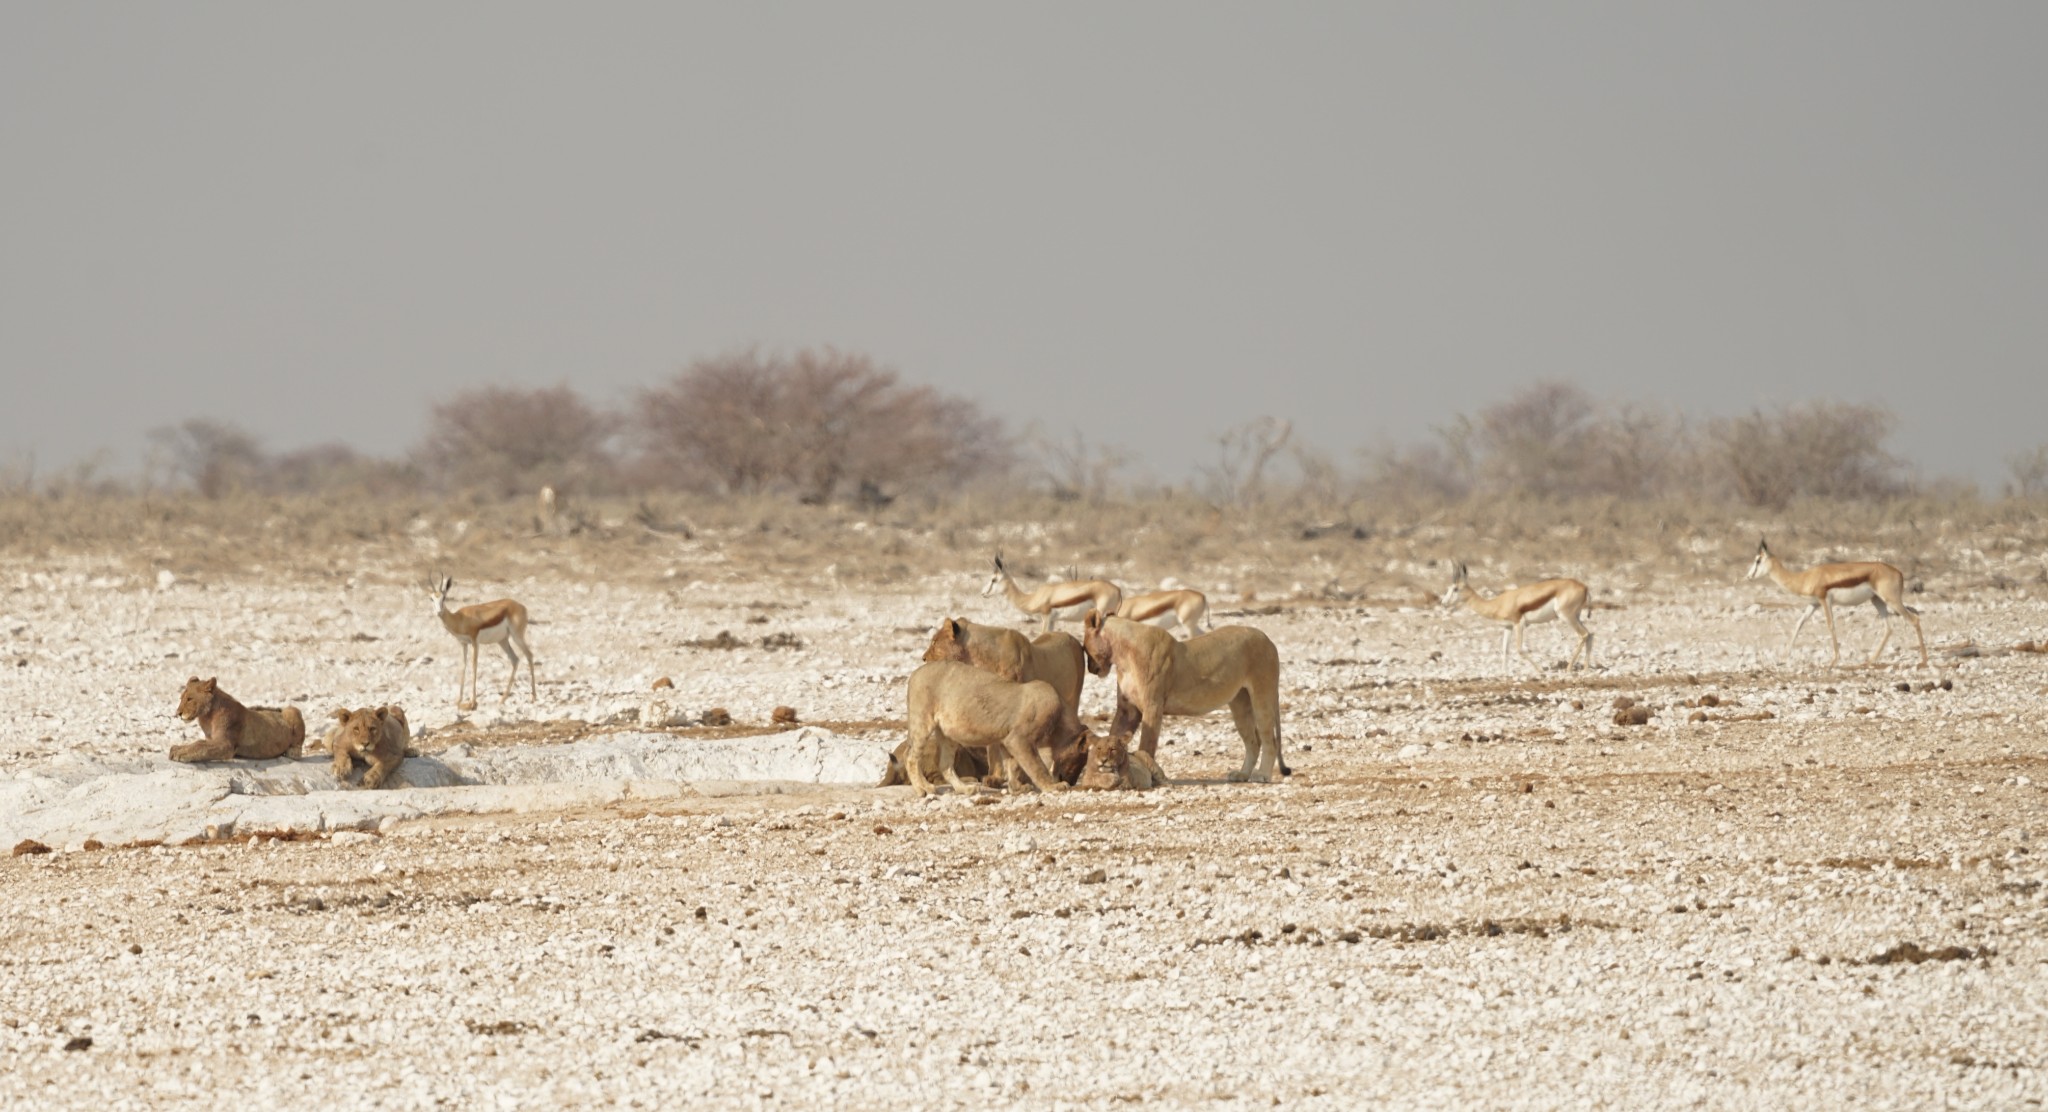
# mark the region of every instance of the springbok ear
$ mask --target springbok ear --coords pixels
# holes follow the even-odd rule
[[[1767,541],[1764,536],[1760,535],[1758,552],[1767,552],[1768,548]]]

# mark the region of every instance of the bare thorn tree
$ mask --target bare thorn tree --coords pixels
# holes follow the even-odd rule
[[[1218,436],[1218,457],[1215,466],[1206,469],[1218,500],[1228,504],[1244,505],[1258,501],[1263,497],[1265,470],[1271,460],[1285,448],[1292,436],[1292,423],[1285,419],[1265,415],[1230,429]]]
[[[1053,498],[1060,501],[1081,501],[1097,505],[1110,497],[1114,490],[1116,475],[1132,462],[1129,453],[1113,446],[1090,442],[1080,430],[1075,429],[1067,437],[1056,437],[1035,424],[1025,436],[1036,456]]]

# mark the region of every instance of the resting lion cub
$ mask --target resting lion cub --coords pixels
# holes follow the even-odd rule
[[[171,747],[169,756],[173,761],[194,762],[244,759],[299,758],[303,749],[305,726],[298,708],[288,706],[281,708],[247,707],[217,688],[217,678],[202,679],[191,677],[182,692],[177,714],[181,719],[199,722],[205,740]]]
[[[1042,792],[1061,792],[1069,787],[1050,772],[1038,754],[1039,746],[1049,747],[1058,758],[1074,751],[1085,730],[1050,686],[1040,681],[1017,684],[961,662],[939,661],[924,664],[913,673],[908,683],[908,750],[902,763],[909,780],[922,796],[934,793],[924,770],[932,764],[932,749],[938,749],[937,763],[956,792],[973,791],[973,786],[958,778],[952,757],[954,746],[1001,747]]]
[[[360,786],[366,789],[377,789],[404,760],[409,739],[409,725],[402,707],[388,705],[355,710],[337,709],[331,713],[338,723],[327,732],[325,740],[333,755],[332,770],[338,785],[347,785],[357,757],[368,765]]]
[[[1075,787],[1087,790],[1145,790],[1166,786],[1170,782],[1153,758],[1141,751],[1133,752],[1128,749],[1126,737],[1114,734],[1105,736],[1090,734],[1087,743],[1087,763]]]

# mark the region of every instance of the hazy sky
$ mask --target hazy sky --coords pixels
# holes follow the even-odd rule
[[[2048,3],[1808,3],[1024,4],[0,3],[0,464],[32,449],[46,469],[105,446],[131,459],[147,428],[204,413],[248,425],[275,449],[337,439],[380,453],[412,443],[430,402],[471,384],[572,384],[611,402],[699,357],[748,346],[840,345],[979,400],[1005,417],[1122,443],[1167,478],[1214,457],[1214,434],[1251,415],[1280,414],[1328,450],[1409,438],[1539,377],[1573,378],[1600,395],[1718,413],[1815,396],[1884,403],[1902,415],[1897,446],[1933,472],[1997,481],[2006,455],[2048,440]]]

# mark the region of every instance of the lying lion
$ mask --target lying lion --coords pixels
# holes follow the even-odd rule
[[[299,758],[303,749],[305,726],[298,708],[287,706],[282,708],[246,707],[217,687],[217,678],[202,680],[192,676],[183,689],[177,713],[182,720],[197,721],[204,735],[203,741],[171,747],[169,756],[173,761],[194,762],[244,759]]]
[[[958,618],[948,618],[937,629],[922,659],[927,662],[949,660],[969,664],[1014,682],[1044,681],[1052,686],[1063,704],[1077,715],[1085,671],[1085,657],[1079,642],[1069,634],[1055,631],[1027,640],[1024,635],[1012,629],[985,625]],[[1015,779],[1015,771],[999,753],[993,753],[986,782],[1007,785]],[[1055,768],[1063,781],[1072,783],[1077,771]]]
[[[1126,737],[1113,734],[1105,736],[1090,733],[1086,746],[1086,765],[1075,786],[1087,790],[1145,790],[1166,786],[1170,782],[1154,759],[1141,751],[1132,753],[1128,748]]]
[[[969,747],[957,747],[952,750],[955,774],[963,780],[980,780],[989,775],[988,755],[985,750]],[[891,752],[890,766],[881,786],[900,785],[910,782],[905,771],[911,740],[907,738]],[[937,746],[927,750],[923,772],[928,781],[941,775]]]
[[[1022,768],[1033,785],[1046,792],[1066,791],[1069,785],[1054,776],[1037,753],[1041,745],[1053,751],[1056,764],[1080,749],[1078,742],[1086,732],[1075,715],[1062,704],[1052,687],[1041,680],[1018,684],[954,660],[925,663],[911,675],[908,686],[908,750],[902,763],[911,784],[924,796],[934,790],[926,775],[936,748],[937,765],[957,793],[974,790],[956,772],[953,754],[955,746],[998,747]]]
[[[1090,671],[1099,676],[1116,672],[1118,703],[1110,733],[1126,737],[1135,726],[1140,732],[1139,752],[1154,757],[1162,719],[1167,716],[1198,716],[1228,704],[1246,751],[1241,769],[1230,774],[1230,780],[1276,782],[1289,771],[1282,758],[1278,700],[1279,660],[1277,650],[1265,633],[1243,626],[1223,627],[1182,642],[1163,630],[1124,618],[1091,613],[1084,618],[1083,645]]]
[[[376,789],[399,767],[407,754],[409,727],[404,710],[397,706],[386,706],[354,710],[337,709],[331,713],[338,723],[325,734],[325,741],[332,754],[332,770],[338,785],[347,785],[357,757],[368,765],[360,786],[366,789]]]

